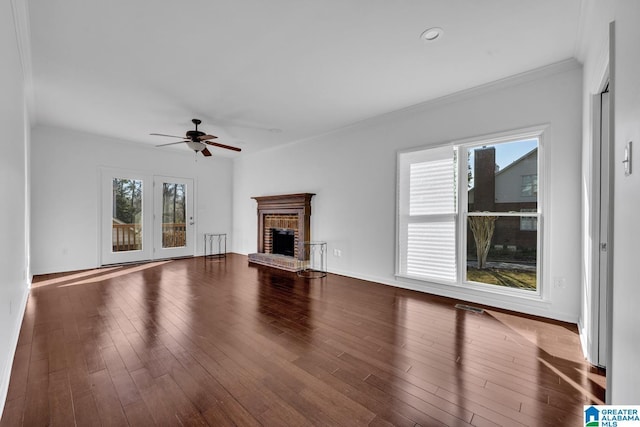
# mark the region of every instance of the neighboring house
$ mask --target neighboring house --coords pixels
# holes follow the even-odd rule
[[[538,187],[537,176],[537,161],[538,149],[535,148],[500,171],[495,161],[495,147],[488,147],[474,150],[474,170],[473,174],[474,186],[468,193],[469,212],[477,211],[500,212],[536,212]],[[519,218],[501,218],[496,224],[492,240],[493,249],[512,251],[522,251],[535,254],[537,243],[537,219],[533,217],[523,217]]]

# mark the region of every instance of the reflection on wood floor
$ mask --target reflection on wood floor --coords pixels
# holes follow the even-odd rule
[[[36,277],[26,309],[1,426],[170,425],[342,425],[455,426],[582,425],[583,404],[603,403],[604,374],[584,362],[575,326],[486,308],[483,314],[453,308],[457,301],[330,274],[322,279],[308,280],[284,271],[248,265],[246,256],[231,254],[220,260],[193,258]]]

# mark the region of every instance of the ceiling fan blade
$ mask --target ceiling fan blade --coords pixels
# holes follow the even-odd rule
[[[203,141],[212,139],[216,139],[219,137],[212,135],[203,135],[198,137],[198,140]]]
[[[167,144],[156,145],[156,147],[160,147],[173,145],[180,144],[188,141],[177,141],[179,142],[165,143]]]
[[[202,141],[206,144],[230,150],[239,152],[242,150],[239,148],[235,147],[218,143],[209,141]]]
[[[211,152],[205,147],[201,152],[205,157],[212,156]]]
[[[154,133],[150,133],[150,135],[154,136],[158,136],[171,137],[176,138],[185,139],[185,137],[179,136],[170,135],[164,134]]]

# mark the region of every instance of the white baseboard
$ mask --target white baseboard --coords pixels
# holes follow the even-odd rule
[[[520,300],[516,297],[503,296],[497,297],[493,294],[489,295],[484,295],[479,291],[471,289],[462,291],[460,287],[456,287],[434,283],[424,282],[420,282],[409,280],[402,280],[356,274],[351,272],[329,269],[330,274],[331,273],[382,284],[455,299],[536,316],[577,324],[578,320],[578,316],[574,314],[560,312],[552,310],[551,305],[548,301]]]

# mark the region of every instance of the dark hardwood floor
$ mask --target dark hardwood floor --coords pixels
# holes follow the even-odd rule
[[[580,426],[584,404],[603,403],[604,374],[583,361],[576,326],[487,308],[483,315],[454,308],[458,301],[329,274],[325,279],[308,280],[280,270],[248,266],[246,256],[230,254],[225,260],[195,258],[36,277],[30,295],[15,358],[7,400],[0,426],[183,425],[249,425],[494,426]]]

